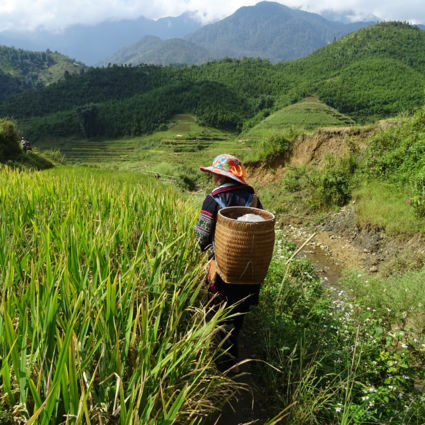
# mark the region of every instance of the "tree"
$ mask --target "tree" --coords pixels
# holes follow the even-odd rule
[[[10,159],[14,159],[20,155],[21,151],[18,140],[19,138],[15,124],[11,121],[6,119],[0,119],[0,163]]]

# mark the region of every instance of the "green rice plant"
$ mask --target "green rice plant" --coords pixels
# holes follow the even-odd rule
[[[64,167],[41,173],[26,173],[3,168],[0,173],[0,392],[0,422],[50,424],[58,423],[189,424],[200,423],[232,395],[235,385],[227,378],[217,374],[214,364],[213,335],[225,312],[218,312],[209,322],[199,300],[202,273],[200,257],[193,240],[192,230],[197,214],[192,204],[171,188],[137,174]]]

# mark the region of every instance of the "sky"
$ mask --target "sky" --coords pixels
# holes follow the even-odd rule
[[[204,23],[212,22],[230,15],[243,6],[252,6],[261,0],[111,0],[0,0],[0,31],[11,30],[32,30],[40,27],[53,31],[60,31],[73,24],[94,24],[107,20],[133,19],[142,16],[153,19],[169,16],[177,16],[185,12],[193,12]],[[274,0],[292,8],[297,8],[310,12],[319,13],[326,10],[332,10],[337,12],[352,11],[353,20],[369,19],[373,16],[385,21],[394,20],[425,24],[425,7],[424,0],[346,0],[342,2],[338,0]]]

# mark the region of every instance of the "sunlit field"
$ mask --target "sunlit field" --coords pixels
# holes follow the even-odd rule
[[[216,408],[215,399],[230,394],[229,379],[215,376],[210,345],[217,317],[208,322],[198,300],[202,273],[200,257],[191,234],[197,211],[172,188],[138,174],[120,173],[107,171],[62,167],[41,173],[24,173],[2,169],[0,175],[0,401],[1,423],[80,424],[96,423],[145,424],[198,423]]]

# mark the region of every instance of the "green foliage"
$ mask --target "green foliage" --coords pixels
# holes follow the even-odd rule
[[[373,136],[367,141],[367,148],[359,151],[350,146],[350,152],[346,158],[329,157],[320,168],[310,166],[290,168],[283,181],[283,188],[289,195],[289,204],[293,201],[306,211],[310,210],[327,209],[333,206],[343,206],[354,196],[356,215],[359,224],[382,229],[391,234],[414,234],[423,231],[425,196],[425,142],[425,111],[422,107],[410,118],[404,115],[389,121]]]
[[[414,210],[418,217],[425,217],[424,204],[425,178],[425,110],[422,108],[417,111],[412,119],[405,119],[397,125],[382,131],[370,140],[369,153],[366,166],[368,174],[373,178],[380,178],[392,183],[406,192],[409,197],[405,201],[414,208]]]
[[[17,158],[22,152],[19,143],[19,137],[16,126],[12,121],[5,119],[0,119],[0,162],[4,162],[8,160]]]
[[[151,133],[167,122],[178,112],[192,112],[196,114],[201,124],[231,130],[235,130],[241,128],[243,120],[249,113],[250,107],[245,99],[239,97],[231,90],[221,84],[207,81],[191,82],[178,82],[149,90],[142,94],[137,94],[120,100],[112,99],[103,102],[84,104],[75,108],[61,111],[38,117],[34,117],[24,120],[22,126],[32,139],[37,140],[43,137],[62,136],[106,137],[119,137],[123,135],[138,135]],[[111,67],[112,72],[117,72]]]
[[[338,75],[324,82],[318,88],[318,93],[321,99],[341,112],[350,115],[358,121],[370,120],[374,121],[381,118],[393,115],[405,110],[411,110],[413,106],[419,106],[425,104],[425,81],[424,74],[397,60],[384,58],[368,58],[356,62],[344,68]]]
[[[337,206],[343,206],[351,199],[351,195],[355,182],[355,176],[359,165],[356,156],[352,154],[347,157],[340,158],[328,155],[320,168],[314,167],[297,167],[291,168],[285,176],[282,184],[284,189],[298,197],[303,199],[307,208],[316,211],[322,209],[328,209]]]
[[[65,164],[66,160],[65,156],[60,150],[56,149],[53,149],[49,150],[43,150],[41,154],[42,157],[56,164]],[[38,149],[34,151],[38,153]]]
[[[224,59],[199,66],[179,67],[162,67],[150,65],[94,68],[79,75],[66,74],[66,79],[39,90],[33,90],[14,96],[7,97],[0,105],[0,115],[13,117],[32,131],[33,137],[49,136],[48,132],[76,135],[81,131],[90,137],[95,136],[121,137],[125,135],[147,134],[166,124],[173,114],[190,112],[196,114],[201,123],[233,131],[250,128],[266,117],[265,128],[279,118],[272,113],[291,104],[279,122],[280,128],[295,125],[311,130],[320,125],[346,125],[352,123],[352,118],[363,121],[386,117],[421,106],[424,102],[425,75],[423,71],[425,62],[425,34],[415,27],[396,23],[388,23],[366,28],[342,38],[303,59],[274,65],[261,59]],[[316,102],[308,111],[308,105],[297,105],[296,102],[309,96],[318,96],[336,110]],[[54,114],[76,115],[71,125]],[[9,80],[11,89],[19,82],[4,76],[5,94]],[[89,104],[91,112],[85,111]],[[0,72],[0,85],[3,78]],[[94,128],[85,128],[93,124]]]
[[[256,110],[260,111],[265,109],[269,109],[273,107],[274,105],[275,100],[274,100],[273,96],[267,95],[261,95],[257,101],[255,107]]]
[[[379,316],[403,328],[408,324],[416,329],[422,329],[425,325],[425,317],[423,313],[423,307],[425,304],[425,293],[423,290],[425,283],[425,269],[413,270],[403,273],[395,273],[387,278],[367,276],[355,271],[345,273],[340,283],[351,290],[351,294],[355,299],[359,299],[370,311],[374,310]]]
[[[393,183],[389,183],[384,180],[377,180],[369,179],[360,184],[353,192],[353,196],[355,203],[356,219],[359,225],[383,230],[390,235],[410,235],[423,234],[425,230],[423,217],[419,217],[415,214],[415,210],[409,197],[409,190]]]
[[[48,424],[64,422],[72,415],[74,423],[141,423],[145,424],[200,423],[210,413],[217,409],[236,385],[224,376],[218,375],[213,363],[215,354],[211,347],[215,329],[223,318],[222,310],[207,322],[198,301],[202,269],[192,233],[197,211],[179,192],[150,178],[135,174],[65,167],[58,167],[42,173],[21,172],[5,169],[0,174],[0,275],[2,296],[0,300],[0,394],[0,421]]]
[[[269,161],[276,157],[284,155],[289,151],[292,145],[293,139],[289,139],[286,135],[282,134],[275,134],[265,139],[261,140],[255,147],[253,150],[252,156],[247,160],[256,161]]]
[[[356,170],[357,166],[354,156],[351,155],[347,158],[336,158],[333,156],[328,156],[323,166],[315,177],[314,185],[316,186],[315,199],[317,203],[320,207],[339,206],[345,205],[351,197],[352,183],[352,178]]]
[[[425,354],[424,338],[403,329],[396,330],[390,325],[396,311],[402,323],[420,313],[422,299],[414,300],[415,294],[423,287],[423,271],[393,279],[386,294],[382,297],[382,282],[371,283],[357,274],[349,277],[357,289],[349,299],[340,287],[327,290],[314,274],[311,264],[305,260],[295,260],[286,267],[283,261],[290,256],[295,247],[279,240],[272,264],[260,297],[260,304],[256,309],[250,323],[255,335],[254,344],[257,356],[265,360],[276,368],[258,365],[262,391],[266,392],[272,403],[268,408],[277,411],[290,405],[287,422],[294,425],[301,425],[317,423],[335,424],[404,423],[420,424],[424,415],[423,394],[415,388],[415,380],[425,377],[421,362]],[[406,314],[401,311],[413,305],[413,309]],[[343,282],[349,285],[347,276]],[[359,301],[353,301],[358,296]]]
[[[56,52],[54,53],[48,50],[45,52],[35,52],[3,46],[0,46],[0,100],[4,99],[9,95],[33,88],[47,85],[64,78],[64,73],[69,76],[85,68],[84,65]],[[4,76],[8,76],[7,80]]]

